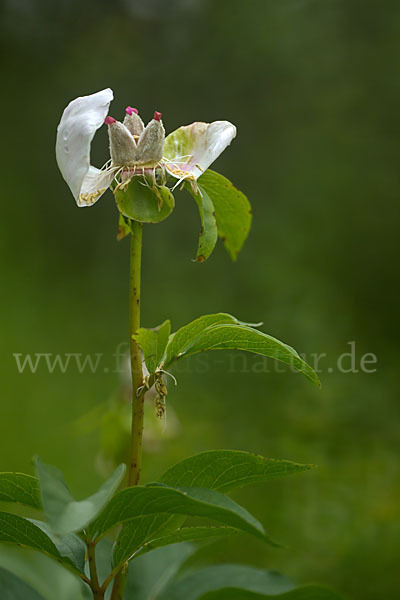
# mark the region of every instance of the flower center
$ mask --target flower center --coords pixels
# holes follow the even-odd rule
[[[162,113],[156,111],[153,118],[145,127],[138,113],[138,110],[128,105],[125,110],[126,114],[123,123],[109,116],[106,117],[105,122],[108,126],[108,130],[110,143],[110,152],[112,165],[116,167],[136,167],[136,166],[153,168],[158,166],[162,158],[165,138],[165,131],[161,119]]]

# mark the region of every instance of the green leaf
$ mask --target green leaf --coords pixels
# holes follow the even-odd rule
[[[124,216],[136,221],[148,223],[156,223],[160,222],[169,216],[174,208],[175,204],[174,196],[167,186],[156,186],[152,189],[148,179],[146,184],[143,177],[133,177],[128,186],[122,189],[115,189],[114,194],[118,208]]]
[[[126,468],[123,464],[119,465],[112,475],[103,484],[96,493],[82,501],[75,501],[71,494],[60,470],[53,466],[44,463],[37,457],[35,463],[41,490],[43,508],[53,532],[60,534],[65,534],[80,530],[86,526],[98,515],[116,491],[124,475]]]
[[[240,533],[240,530],[230,527],[185,527],[166,535],[153,539],[145,543],[143,547],[140,551],[140,555],[160,547],[182,542],[203,541],[203,540],[236,535]]]
[[[175,360],[181,356],[194,338],[201,334],[204,330],[213,325],[227,323],[240,323],[234,317],[226,313],[215,313],[217,314],[204,315],[184,326],[171,335],[165,351],[164,362],[165,369]]]
[[[75,573],[69,570],[45,554],[29,548],[23,547],[15,547],[9,544],[0,544],[0,566],[18,577],[30,586],[45,600],[89,600],[88,591],[87,587]],[[25,600],[31,600],[28,596]]]
[[[207,593],[199,597],[198,600],[266,600],[270,599],[285,600],[343,600],[343,597],[328,589],[317,586],[305,586],[280,594],[270,594],[258,593],[237,588],[233,588],[229,587]]]
[[[187,458],[168,469],[161,478],[161,482],[170,486],[204,487],[225,493],[237,488],[256,483],[261,483],[279,477],[311,469],[313,465],[304,465],[285,460],[276,460],[241,451],[229,450],[214,450],[204,452]]]
[[[126,597],[138,600],[155,600],[162,591],[176,575],[183,564],[197,549],[194,545],[186,543],[180,543],[158,549],[136,558],[130,563],[127,580]]]
[[[215,215],[214,206],[210,198],[205,190],[200,188],[199,189],[198,193],[195,194],[190,184],[187,184],[185,187],[194,198],[198,206],[202,226],[200,234],[196,259],[197,262],[204,262],[211,254],[216,244],[218,237],[218,232]]]
[[[176,531],[186,520],[186,516],[172,516],[166,513],[162,513],[157,515],[144,516],[135,518],[125,522],[119,533],[117,540],[114,546],[113,561],[114,565],[124,562],[137,554],[147,541]]]
[[[108,537],[103,537],[96,545],[95,551],[97,571],[100,583],[104,582],[110,573],[112,569],[112,554],[113,544],[112,540]],[[108,597],[106,594],[106,598]]]
[[[138,486],[122,490],[112,499],[103,512],[96,520],[91,528],[96,537],[101,536],[112,527],[128,520],[148,515],[156,515],[163,513],[174,515],[182,515],[208,518],[252,534],[273,544],[267,537],[261,524],[242,507],[229,498],[217,492],[203,488],[173,488],[162,485],[152,485],[147,487]]]
[[[211,201],[214,207],[218,233],[222,240],[232,260],[236,260],[237,257],[249,232],[252,220],[251,207],[247,197],[241,192],[225,177],[209,169],[198,179],[198,185],[201,192],[207,194]]]
[[[131,229],[130,220],[123,215],[121,213],[119,216],[118,228],[117,237],[117,241],[119,241],[130,234],[131,233]]]
[[[264,482],[280,476],[288,475],[310,469],[313,466],[298,464],[290,461],[269,459],[245,452],[230,450],[215,450],[201,453],[183,460],[166,471],[159,481],[171,487],[183,486],[188,487],[207,488],[226,493],[236,488],[251,484]],[[186,517],[159,515],[155,518],[145,517],[127,522],[122,529],[118,537],[114,551],[114,562],[118,563],[128,558],[144,543],[160,537],[171,535],[184,524]]]
[[[4,472],[0,474],[0,501],[9,502],[15,502],[38,509],[42,508],[41,507],[39,484],[37,478],[21,473],[8,473]]]
[[[291,580],[275,572],[236,564],[226,564],[202,568],[184,576],[177,581],[171,584],[157,600],[197,600],[205,594],[223,587],[238,587],[248,591],[263,593],[279,594],[291,590],[294,586]]]
[[[29,547],[45,553],[60,561],[66,562],[72,566],[72,564],[69,560],[62,557],[55,545],[47,535],[38,527],[30,521],[19,516],[10,513],[0,512],[0,542],[6,542],[20,546]]]
[[[150,374],[153,374],[161,361],[170,335],[171,328],[171,324],[169,320],[166,321],[156,329],[150,329],[140,328],[137,333],[133,337],[143,351],[146,365]]]
[[[30,521],[44,532],[52,541],[61,555],[66,558],[82,573],[84,573],[85,567],[86,547],[82,539],[75,534],[72,533],[63,535],[55,534],[47,523],[40,521],[30,519]]]
[[[243,350],[278,360],[290,366],[307,377],[312,382],[316,385],[321,386],[318,377],[314,370],[304,361],[300,357],[294,349],[275,338],[265,333],[259,331],[247,326],[235,324],[216,324],[204,330],[187,345],[181,355],[188,356],[204,351],[225,349],[236,350]]]
[[[1,600],[43,600],[43,597],[37,593],[34,589],[12,573],[0,567],[0,580]]]
[[[186,325],[170,336],[163,359],[165,369],[173,362],[184,356],[189,356],[204,351],[226,349],[245,350],[257,354],[273,358],[289,365],[303,374],[316,385],[320,385],[317,374],[307,363],[303,361],[295,350],[286,344],[271,336],[256,329],[248,324],[241,322],[231,315],[224,313],[219,313],[203,316]]]

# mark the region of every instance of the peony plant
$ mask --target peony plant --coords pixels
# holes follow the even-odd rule
[[[36,477],[18,473],[0,473],[0,501],[7,501],[8,510],[0,513],[0,541],[9,545],[0,570],[0,587],[5,597],[20,600],[104,600],[260,600],[273,597],[288,600],[338,600],[337,593],[317,585],[298,586],[287,577],[268,570],[239,565],[218,565],[193,569],[182,576],[178,572],[196,549],[196,543],[249,533],[266,544],[278,546],[258,520],[228,496],[233,489],[308,470],[311,466],[230,450],[210,450],[182,460],[151,483],[141,484],[144,411],[145,395],[152,391],[157,417],[164,417],[169,382],[175,363],[203,351],[231,349],[247,351],[283,362],[318,386],[318,376],[293,348],[259,329],[260,325],[244,322],[227,313],[204,314],[172,333],[169,319],[155,328],[143,328],[140,323],[142,234],[144,225],[157,224],[171,215],[175,206],[174,192],[186,190],[198,205],[201,224],[196,260],[203,263],[211,254],[220,236],[233,261],[241,249],[251,226],[251,207],[246,197],[229,180],[208,168],[236,137],[236,127],[227,121],[197,122],[181,127],[166,136],[160,112],[145,126],[137,110],[129,105],[121,122],[108,115],[113,93],[110,88],[71,101],[63,112],[57,131],[56,152],[58,166],[79,208],[93,206],[110,188],[119,214],[118,240],[130,236],[130,316],[131,430],[128,456],[94,494],[80,501],[72,496],[60,470],[35,457]],[[90,164],[90,149],[95,132],[104,125],[108,130],[110,158],[101,169]],[[201,524],[186,524],[194,516]]]

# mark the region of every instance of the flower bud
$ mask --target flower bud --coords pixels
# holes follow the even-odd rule
[[[137,109],[128,106],[125,110],[126,110],[126,114],[123,123],[127,128],[133,136],[140,137],[144,129],[144,124],[138,113]]]
[[[153,119],[148,124],[141,135],[137,145],[137,160],[138,164],[157,164],[162,159],[165,137],[165,130],[161,120],[161,113],[156,112]]]
[[[106,122],[108,125],[108,129],[110,145],[110,154],[113,165],[118,166],[128,165],[136,162],[136,156],[137,152],[135,140],[125,125],[115,120],[111,117],[107,117]]]

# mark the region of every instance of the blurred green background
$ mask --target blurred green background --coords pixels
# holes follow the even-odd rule
[[[244,320],[264,320],[264,329],[307,355],[327,353],[320,361],[322,392],[294,373],[253,373],[257,361],[217,353],[176,373],[180,385],[168,395],[170,414],[165,431],[152,430],[144,460],[145,480],[151,480],[172,462],[208,448],[232,448],[319,465],[314,471],[235,493],[235,498],[245,504],[287,548],[275,551],[247,538],[211,546],[215,561],[235,560],[278,569],[302,582],[321,581],[335,586],[351,598],[363,600],[397,600],[400,587],[399,461],[398,354],[398,256],[400,97],[400,4],[395,0],[218,0],[136,0],[92,1],[8,0],[2,3],[2,91],[1,342],[1,470],[32,471],[31,456],[36,453],[61,467],[77,496],[91,492],[102,479],[96,464],[100,433],[83,434],[76,422],[114,396],[121,382],[113,367],[115,347],[127,339],[128,282],[128,242],[116,243],[117,212],[110,192],[91,209],[78,209],[56,166],[54,152],[56,127],[65,106],[71,99],[111,86],[116,96],[109,113],[120,119],[126,105],[137,106],[146,121],[159,109],[167,131],[196,120],[229,119],[238,126],[238,137],[214,166],[248,195],[254,208],[254,226],[236,265],[231,263],[221,244],[206,264],[193,263],[200,225],[196,205],[187,193],[178,194],[175,214],[161,224],[144,228],[143,326],[155,326],[170,316],[174,329],[205,312],[228,311]],[[103,353],[101,367],[95,374],[70,367],[65,374],[39,367],[36,373],[19,373],[12,353]],[[102,128],[94,141],[93,162],[100,167],[108,158],[106,129]],[[349,350],[353,340],[359,373],[342,373],[337,367],[338,357]],[[365,352],[377,355],[376,373],[363,373],[358,367]],[[207,560],[209,551],[202,550],[198,560]]]

